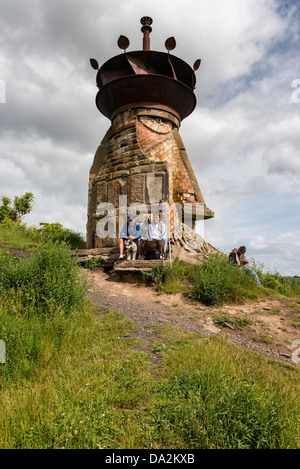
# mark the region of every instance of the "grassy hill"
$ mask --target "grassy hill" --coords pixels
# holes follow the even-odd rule
[[[131,336],[134,323],[119,312],[103,307],[96,308],[87,299],[88,284],[86,273],[69,254],[70,244],[50,236],[44,237],[30,231],[0,225],[0,339],[4,341],[6,349],[6,363],[0,363],[0,448],[112,448],[183,448],[188,449],[221,448],[268,449],[299,448],[299,366],[268,360],[256,353],[233,345],[218,335],[209,338],[166,325],[157,328],[159,340],[153,345],[160,353],[161,361],[154,363],[141,346],[139,339]],[[177,290],[184,279],[194,300],[217,304],[250,300],[252,296],[285,294],[295,302],[300,302],[299,288],[275,275],[267,274],[262,280],[269,284],[267,289],[258,289],[247,276],[230,278],[226,266],[212,258],[202,270],[175,264],[169,268],[152,272],[153,288],[170,293]],[[14,257],[9,249],[31,251],[30,258]]]

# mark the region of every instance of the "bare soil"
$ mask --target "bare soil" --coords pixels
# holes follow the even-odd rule
[[[166,324],[208,337],[215,334],[224,334],[230,342],[245,348],[253,350],[270,359],[278,360],[293,364],[292,354],[295,349],[292,344],[296,339],[300,339],[300,327],[293,325],[293,321],[300,313],[300,302],[283,298],[264,301],[250,301],[240,305],[226,305],[219,307],[209,307],[190,301],[183,293],[169,294],[159,294],[153,286],[144,283],[123,281],[99,268],[93,272],[87,271],[86,274],[92,279],[92,286],[89,292],[89,296],[93,304],[105,308],[116,310],[130,318],[135,324],[132,335],[141,339],[145,350],[151,353],[153,346],[153,341],[157,336],[158,326]],[[227,317],[231,320],[220,325],[215,324],[214,317]],[[159,356],[152,354],[152,360],[159,360]]]

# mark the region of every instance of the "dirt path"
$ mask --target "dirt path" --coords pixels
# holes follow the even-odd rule
[[[190,332],[195,332],[207,337],[216,334],[225,334],[231,342],[246,348],[254,350],[271,359],[279,360],[293,364],[292,355],[294,351],[293,341],[300,338],[300,328],[294,325],[295,318],[300,316],[300,301],[274,300],[251,302],[247,304],[235,306],[224,306],[216,308],[191,303],[180,293],[170,295],[157,293],[151,286],[136,283],[121,282],[98,268],[95,272],[87,272],[94,282],[88,296],[95,305],[116,310],[124,314],[136,324],[133,335],[142,339],[147,351],[151,351],[153,340],[157,335],[157,326],[164,324],[182,328]],[[213,320],[214,316],[227,317],[231,320],[224,325],[216,326]]]

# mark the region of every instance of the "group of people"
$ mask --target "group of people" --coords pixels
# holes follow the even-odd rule
[[[149,218],[147,225],[147,232],[146,236],[143,236],[140,224],[135,221],[135,217],[133,215],[129,215],[127,220],[122,229],[120,235],[120,254],[119,258],[120,260],[124,259],[124,249],[127,243],[135,243],[137,248],[137,259],[142,259],[142,255],[152,250],[157,249],[160,251],[160,256],[162,259],[165,255],[167,246],[167,228],[166,224],[162,222],[158,213],[154,213],[152,222]],[[229,255],[229,260],[235,265],[239,266],[251,274],[255,281],[261,286],[262,285],[255,271],[248,266],[248,261],[245,257],[246,250],[246,246],[240,246],[239,248],[233,249]]]
[[[153,216],[153,220],[148,220],[146,233],[142,233],[140,224],[135,221],[135,217],[133,215],[129,215],[127,221],[123,226],[120,235],[120,241],[119,245],[120,253],[119,260],[124,259],[124,249],[127,243],[135,243],[137,247],[137,259],[142,259],[142,254],[147,251],[157,249],[160,251],[160,256],[164,257],[165,255],[168,241],[167,236],[167,225],[161,221],[159,213],[155,213]]]

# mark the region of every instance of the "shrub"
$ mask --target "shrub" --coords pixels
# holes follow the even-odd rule
[[[70,245],[70,249],[84,249],[86,246],[86,244],[80,233],[73,232],[71,229],[64,228],[60,223],[40,223],[38,227],[33,226],[28,228],[28,230],[36,239],[64,242]]]
[[[102,265],[102,258],[100,257],[94,257],[96,258],[89,259],[81,264],[83,265],[82,266],[87,269],[93,271]]]
[[[25,310],[31,310],[34,306],[34,311],[38,314],[46,313],[47,314],[53,313],[56,309],[60,309],[66,314],[81,306],[84,300],[87,289],[87,285],[79,276],[79,268],[74,258],[69,253],[69,247],[67,244],[55,242],[56,243],[41,243],[35,250],[30,259],[18,259],[3,251],[0,251],[0,292],[4,301],[10,301],[15,297]]]
[[[189,270],[189,266],[185,266],[184,264],[180,262],[175,261],[170,265],[166,265],[160,264],[156,266],[149,272],[143,272],[150,282],[154,283],[158,291],[168,293],[175,293],[183,289],[183,285],[182,284],[185,277],[186,277]]]
[[[192,294],[193,298],[207,305],[216,305],[221,304],[227,301],[237,302],[242,300],[243,294],[243,288],[255,288],[254,280],[246,272],[230,263],[227,258],[221,254],[212,254],[200,264],[194,267],[194,286],[192,290]]]
[[[258,287],[250,274],[228,262],[227,257],[221,254],[212,254],[200,264],[194,265],[175,260],[172,264],[167,266],[162,264],[154,267],[150,272],[145,272],[146,277],[153,283],[160,292],[173,293],[184,290],[188,290],[188,295],[194,300],[202,303],[206,305],[218,305],[227,301],[235,303],[241,302],[244,297],[256,298],[256,293],[258,293]]]
[[[300,295],[300,283],[299,278],[295,277],[286,277],[282,276],[275,270],[272,272],[269,271],[265,272],[263,270],[264,265],[262,264],[260,265],[251,258],[251,267],[258,275],[264,287],[272,290],[282,295],[294,297]]]
[[[290,296],[300,296],[300,283],[296,281],[292,278],[286,277],[282,277],[278,272],[272,273],[268,272],[266,273],[262,273],[261,278],[262,278],[262,282],[264,286],[273,290],[283,295]]]
[[[233,265],[228,261],[228,257],[220,252],[216,254],[212,254],[201,263],[195,265],[187,264],[181,261],[176,260],[170,265],[165,265],[161,264],[155,267],[149,272],[144,273],[147,278],[155,285],[158,291],[168,293],[173,293],[181,291],[188,291],[188,295],[194,300],[202,303],[208,306],[216,305],[220,305],[226,302],[231,303],[240,303],[247,299],[253,300],[266,297],[273,295],[272,290],[276,293],[292,297],[300,297],[300,282],[299,278],[293,278],[283,277],[277,273],[265,273],[254,265],[250,264],[251,269],[256,272],[262,284],[265,288],[261,288],[255,281],[250,272]]]
[[[170,266],[166,266],[162,264],[160,265],[154,266],[152,270],[148,273],[149,272],[145,272],[145,274],[151,281],[157,285],[161,285],[165,283],[168,278],[173,277],[178,273],[178,265],[176,264],[171,264]]]

